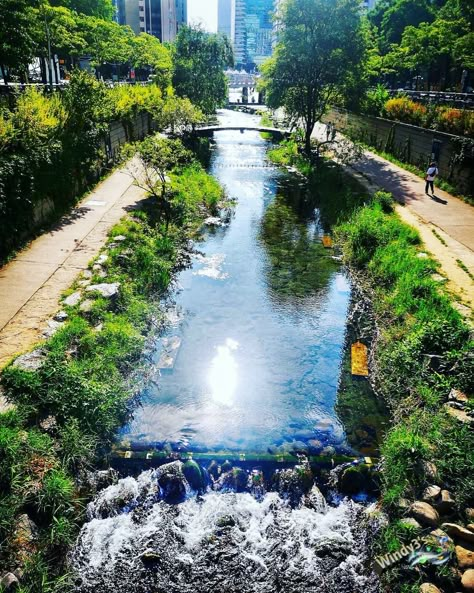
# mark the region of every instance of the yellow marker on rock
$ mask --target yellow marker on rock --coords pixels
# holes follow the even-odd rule
[[[323,246],[326,248],[330,248],[333,246],[333,242],[331,237],[328,235],[323,235],[321,241],[322,239]]]
[[[357,342],[352,345],[351,349],[352,369],[352,375],[358,376],[362,376],[367,377],[369,373],[368,370],[368,348],[362,342]]]

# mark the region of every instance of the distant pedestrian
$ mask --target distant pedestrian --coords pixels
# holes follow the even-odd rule
[[[434,196],[434,181],[436,177],[438,174],[438,170],[437,166],[435,162],[431,162],[433,163],[430,163],[429,167],[426,173],[425,182],[426,180],[425,192],[428,196],[429,194],[428,189],[431,188],[431,191]]]
[[[331,138],[332,128],[333,124],[332,123],[328,123],[326,126],[326,141],[329,142]]]

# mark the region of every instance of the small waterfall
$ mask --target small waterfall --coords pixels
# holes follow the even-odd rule
[[[378,580],[370,570],[367,532],[361,525],[368,520],[363,506],[347,499],[336,507],[328,506],[318,488],[308,480],[308,470],[302,466],[277,473],[270,482],[279,491],[267,491],[257,472],[245,472],[248,479],[245,492],[236,492],[229,486],[219,491],[212,489],[222,483],[222,474],[202,495],[192,490],[184,475],[182,462],[173,462],[158,469],[144,472],[136,479],[128,477],[100,492],[88,508],[89,521],[83,528],[70,558],[78,593],[145,593],[163,591],[174,593],[208,593],[212,591],[248,593],[378,593]],[[244,472],[241,468],[228,469],[226,483],[231,484],[231,474]],[[182,496],[183,502],[171,504],[167,499]]]

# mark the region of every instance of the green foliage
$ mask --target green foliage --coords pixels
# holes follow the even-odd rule
[[[306,152],[310,153],[310,141],[314,126],[343,87],[349,77],[356,73],[361,64],[365,49],[358,3],[354,0],[339,0],[329,3],[324,0],[289,0],[282,5],[278,41],[274,55],[262,67],[264,88],[268,105],[273,108],[284,107],[287,114],[298,124],[303,120]]]
[[[368,16],[371,26],[371,32],[376,41],[373,52],[367,65],[370,81],[388,83],[393,89],[412,81],[417,74],[419,88],[429,89],[436,84],[436,90],[459,90],[458,86],[463,69],[470,69],[472,65],[473,34],[472,29],[474,21],[472,3],[464,0],[444,0],[434,3],[423,0],[387,0],[378,2],[374,10]]]
[[[29,0],[0,0],[0,15],[2,15],[2,34],[0,37],[0,57],[1,77],[5,78],[5,82],[9,81],[8,71],[17,68],[24,71],[34,56],[34,48],[35,44],[31,24],[34,13]]]
[[[177,36],[174,47],[173,59],[174,63],[173,84],[178,96],[187,98],[206,114],[213,114],[218,107],[224,106],[227,96],[227,85],[224,73],[224,69],[233,65],[233,54],[230,42],[226,36],[206,33],[201,28],[182,27]]]
[[[25,545],[15,535],[15,520],[25,510],[39,528],[38,544],[29,556],[21,589],[32,593],[62,591],[70,584],[65,565],[67,549],[75,540],[85,504],[77,492],[73,476],[92,465],[102,453],[107,453],[119,427],[129,418],[138,384],[134,372],[139,368],[145,340],[160,315],[158,302],[167,288],[178,263],[180,249],[209,213],[214,212],[224,194],[217,183],[195,162],[184,167],[181,177],[177,168],[171,174],[170,191],[180,206],[181,217],[177,222],[171,221],[165,233],[155,204],[147,203],[144,211],[133,211],[133,218],[124,218],[110,233],[110,244],[118,234],[126,239],[109,246],[109,258],[106,264],[109,282],[120,282],[120,296],[113,304],[93,292],[87,296],[95,302],[91,312],[82,312],[78,306],[68,308],[69,318],[61,329],[44,344],[46,359],[42,367],[35,371],[27,371],[10,365],[2,373],[0,380],[6,396],[16,406],[14,410],[0,415],[0,557],[14,553],[18,546]],[[174,142],[169,145],[187,155],[182,146]]]
[[[371,205],[356,212],[348,222],[339,226],[337,233],[344,246],[345,256],[350,264],[364,271],[373,291],[381,331],[375,355],[374,381],[390,406],[395,422],[382,445],[381,451],[384,458],[383,477],[383,496],[386,504],[396,509],[400,497],[416,498],[429,481],[424,468],[427,462],[434,462],[440,474],[440,480],[456,492],[456,499],[460,507],[469,500],[473,489],[474,461],[471,454],[474,439],[471,432],[446,413],[443,407],[450,389],[456,388],[470,394],[474,391],[474,345],[469,336],[469,329],[451,305],[450,299],[431,277],[438,264],[429,258],[418,258],[419,237],[413,229],[403,223],[384,205],[388,200],[388,196],[378,194]]]

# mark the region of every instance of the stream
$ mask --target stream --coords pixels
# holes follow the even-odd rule
[[[163,304],[167,319],[165,331],[156,344],[153,360],[156,373],[147,385],[133,419],[121,435],[119,448],[130,453],[157,452],[167,463],[121,471],[122,478],[100,491],[88,508],[88,518],[70,558],[78,593],[236,592],[377,593],[379,584],[369,565],[371,528],[366,504],[336,495],[326,484],[334,454],[357,457],[373,450],[377,409],[371,414],[366,427],[357,415],[347,422],[336,410],[343,372],[347,372],[347,323],[352,287],[333,249],[324,247],[322,237],[328,234],[338,215],[337,198],[312,191],[297,171],[284,171],[272,165],[266,156],[269,143],[256,132],[215,132],[209,169],[236,202],[230,221],[208,220],[191,267],[178,274],[173,292]],[[259,117],[238,112],[220,111],[220,124],[258,126]],[[312,455],[327,456],[327,468],[321,473],[313,471],[308,460]],[[355,446],[355,432],[371,442]]]

